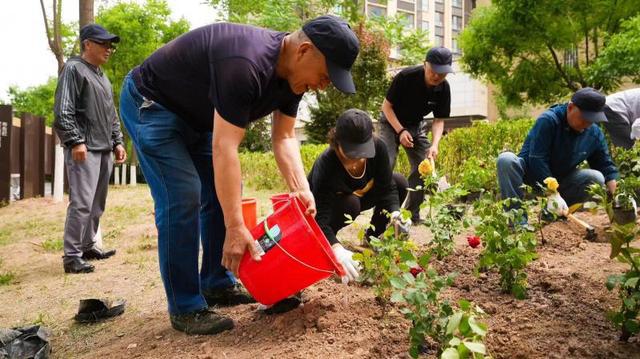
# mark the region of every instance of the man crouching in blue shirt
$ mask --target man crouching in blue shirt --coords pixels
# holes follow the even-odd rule
[[[583,88],[576,92],[568,104],[555,105],[541,115],[527,136],[519,155],[509,152],[505,152],[499,155],[497,162],[498,179],[502,198],[523,198],[523,191],[521,187],[523,183],[536,187],[537,183],[542,184],[547,177],[555,177],[560,185],[558,189],[560,196],[555,197],[556,203],[546,208],[557,215],[566,215],[568,205],[583,202],[588,198],[587,187],[593,183],[606,184],[608,191],[613,194],[616,189],[619,173],[609,154],[606,140],[600,128],[594,124],[607,121],[603,111],[606,100],[601,93],[591,88]],[[581,169],[577,167],[586,159],[591,169]]]

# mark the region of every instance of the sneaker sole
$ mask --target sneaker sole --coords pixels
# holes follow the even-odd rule
[[[225,331],[233,329],[236,326],[231,318],[220,323],[221,324],[217,327],[207,331],[193,331],[175,324],[174,322],[171,322],[172,328],[178,331],[183,332],[188,335],[213,335],[218,334]]]

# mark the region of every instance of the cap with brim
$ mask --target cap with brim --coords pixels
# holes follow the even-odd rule
[[[363,143],[356,143],[345,141],[340,141],[339,143],[345,155],[351,158],[371,158],[375,157],[375,147],[373,137]]]
[[[112,34],[108,34],[106,35],[101,35],[93,36],[88,39],[93,40],[95,40],[103,42],[111,41],[110,42],[116,43],[120,42],[120,37],[116,35]]]
[[[451,65],[441,65],[430,63],[431,68],[437,73],[439,74],[450,73],[454,73],[454,71]]]
[[[597,123],[608,122],[608,121],[604,113],[605,112],[600,112],[588,111],[580,110],[580,112],[583,118],[587,121],[593,123]]]
[[[329,74],[330,79],[334,86],[339,90],[345,93],[351,94],[355,94],[356,90],[350,70],[342,67],[336,64],[328,59],[326,59],[326,63]]]

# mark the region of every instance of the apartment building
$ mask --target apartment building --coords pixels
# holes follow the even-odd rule
[[[491,100],[491,90],[485,85],[461,71],[457,61],[461,53],[458,41],[458,36],[468,22],[472,11],[477,5],[475,0],[366,0],[364,7],[365,14],[369,17],[380,16],[398,16],[404,19],[404,23],[408,30],[419,29],[427,31],[430,43],[436,46],[444,46],[450,49],[454,54],[454,68],[457,72],[447,77],[452,91],[452,106],[451,117],[463,117],[476,119],[483,118],[495,119],[497,112]],[[399,57],[397,49],[392,49],[390,56],[393,59]],[[491,1],[484,1],[485,5]]]

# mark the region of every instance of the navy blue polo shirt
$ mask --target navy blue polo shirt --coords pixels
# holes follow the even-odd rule
[[[385,98],[392,104],[393,110],[400,123],[406,127],[411,127],[419,125],[426,115],[433,112],[434,118],[449,118],[451,103],[450,86],[446,80],[437,86],[433,87],[425,85],[425,71],[423,65],[405,68],[395,76]]]
[[[176,114],[195,129],[201,131],[212,131],[214,110],[231,123],[244,129],[250,122],[261,118],[276,110],[294,118],[297,114],[298,105],[302,96],[293,93],[287,81],[276,76],[276,67],[283,39],[288,34],[251,26],[226,23],[217,23],[195,29],[180,36],[157,50],[138,67],[133,70],[132,75],[137,88],[142,95],[157,102]]]

